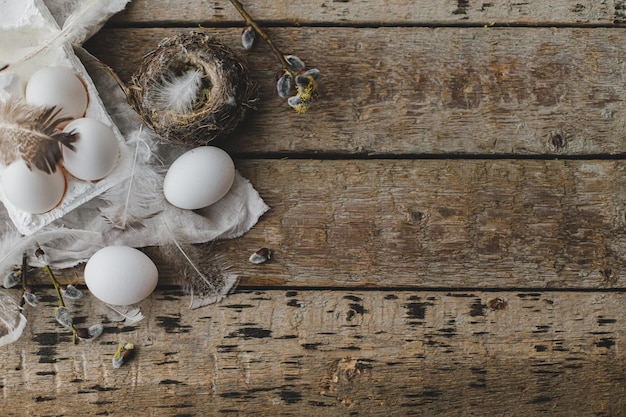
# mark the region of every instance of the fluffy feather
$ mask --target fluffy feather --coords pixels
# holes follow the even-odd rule
[[[0,346],[2,346],[17,341],[21,335],[26,325],[27,321],[23,314],[21,312],[21,308],[15,298],[6,291],[0,291]]]
[[[191,310],[197,308],[218,302],[234,290],[238,282],[238,276],[230,271],[223,255],[215,252],[210,245],[182,245],[167,224],[163,222],[165,229],[171,240],[170,244],[161,246],[165,258],[170,264],[181,267],[179,274],[179,280],[183,290],[191,296],[190,305]],[[201,270],[200,262],[203,266]]]
[[[121,306],[106,304],[108,308],[112,310],[113,314],[108,314],[107,317],[110,321],[119,322],[123,321],[125,326],[130,326],[142,320],[144,317],[139,307],[127,306]]]
[[[65,133],[56,129],[59,124],[69,119],[65,117],[59,117],[60,108],[53,107],[40,107],[29,104],[15,95],[4,101],[0,101],[0,160],[5,166],[20,158],[24,159],[30,170],[34,166],[47,173],[54,172],[58,163],[62,158],[62,152],[59,143],[69,148],[74,149],[73,143],[78,139],[74,133]]]
[[[43,247],[54,246],[66,249],[70,247],[73,241],[80,240],[93,247],[97,246],[103,237],[99,233],[86,230],[82,230],[59,228],[52,228],[48,229],[44,229],[32,235],[24,236],[11,229],[4,232],[0,238],[0,276],[11,270],[16,265],[20,265],[23,253],[28,253],[33,255],[29,257],[29,265],[39,264],[34,255],[36,244],[40,244]],[[53,256],[54,250],[49,251],[46,249],[53,260],[61,262],[64,260],[57,259]]]
[[[111,16],[124,8],[129,0],[84,0],[82,1],[75,1],[66,7],[71,10],[64,23],[62,28],[57,34],[11,65],[22,63],[53,47],[59,47],[65,45],[80,45],[90,36],[102,27],[103,23]]]
[[[99,196],[108,206],[100,208],[101,215],[116,228],[121,230],[142,228],[144,221],[158,214],[163,202],[162,184],[164,175],[156,164],[150,163],[154,154],[151,148],[152,140],[148,137],[149,133],[140,129],[128,136],[127,142],[131,147],[134,143],[135,148],[131,173],[128,179],[121,184],[111,188]]]
[[[202,83],[202,72],[197,70],[190,70],[179,76],[169,73],[163,76],[161,85],[155,85],[153,91],[155,107],[162,111],[169,111],[178,114],[187,114],[192,112],[197,100]]]

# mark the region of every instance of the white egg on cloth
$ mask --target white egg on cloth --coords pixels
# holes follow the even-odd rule
[[[158,270],[153,261],[146,255],[137,249],[127,246],[107,246],[97,251],[88,261],[84,270],[84,280],[89,290],[95,297],[108,304],[123,306],[135,304],[146,298],[155,290],[158,280]]]
[[[43,67],[34,73],[27,82],[25,94],[26,101],[32,104],[48,107],[56,106],[61,109],[60,116],[72,118],[78,118],[84,115],[88,105],[89,99],[85,85],[81,79],[70,69],[63,67]]]
[[[173,205],[179,208],[194,210],[210,206],[226,195],[232,186],[235,178],[235,167],[232,158],[222,149],[212,146],[201,146],[188,151],[176,159],[171,165],[166,174],[163,185],[163,191],[166,199]]]
[[[0,178],[4,195],[15,207],[28,213],[38,214],[48,212],[57,206],[62,200],[66,190],[66,180],[60,168],[50,174],[44,172],[34,167],[31,170],[23,159],[18,159],[5,168]]]
[[[82,180],[91,181],[102,179],[112,171],[118,159],[120,151],[118,142],[111,128],[99,120],[91,118],[80,118],[72,121],[64,128],[64,132],[76,134],[78,138],[73,144],[73,150],[68,147],[63,147],[63,163],[66,170],[75,177]]]

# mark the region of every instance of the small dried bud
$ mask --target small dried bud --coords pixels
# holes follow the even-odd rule
[[[132,357],[132,354],[135,346],[131,343],[127,343],[125,344],[120,344],[117,351],[114,356],[112,362],[114,368],[119,368]]]
[[[73,324],[73,320],[69,311],[66,307],[60,306],[55,308],[55,317],[58,323],[67,328],[71,328]]]
[[[256,38],[256,34],[254,30],[251,26],[248,26],[243,30],[242,35],[242,40],[241,38],[242,45],[244,49],[248,50],[252,49],[253,46]]]
[[[507,301],[501,297],[498,297],[488,301],[487,304],[488,308],[495,311],[499,310],[503,310],[507,305]]]
[[[42,247],[37,247],[35,254],[36,258],[40,260],[44,265],[49,265],[50,263],[49,258],[41,248]]]
[[[278,95],[282,98],[286,98],[289,94],[290,91],[292,87],[292,78],[290,74],[286,72],[278,79],[277,84],[277,89]]]
[[[309,102],[305,102],[300,95],[296,95],[288,98],[288,102],[289,106],[293,108],[297,113],[302,114],[306,112],[308,108]]]
[[[76,335],[80,340],[85,341],[92,341],[98,337],[103,333],[103,325],[98,323],[89,327],[88,329],[82,328],[77,329]]]
[[[23,293],[23,297],[26,303],[35,308],[38,304],[38,297],[28,288],[26,288]]]
[[[102,333],[103,333],[104,329],[102,324],[98,323],[89,327],[88,332],[91,340],[98,338]]]
[[[294,108],[298,106],[303,104],[303,102],[299,95],[295,96],[289,97],[288,102],[289,105]]]
[[[76,336],[81,340],[87,340],[91,337],[89,335],[88,329],[84,328],[79,328],[77,329],[76,330]]]
[[[314,78],[312,79],[316,79],[320,76],[321,72],[319,69],[315,68],[311,69],[310,69],[304,72],[302,75],[307,77],[310,76]]]
[[[298,57],[294,55],[285,55],[284,57],[285,59],[290,65],[293,71],[297,72],[305,69],[305,63]]]
[[[70,284],[61,289],[63,296],[67,298],[72,300],[76,300],[79,299],[83,297],[83,292],[71,284]]]
[[[4,280],[4,284],[3,284],[5,288],[11,288],[20,283],[21,279],[21,269],[17,269],[12,271],[6,275]]]
[[[261,264],[271,259],[271,252],[267,247],[266,249],[265,247],[260,249],[254,253],[250,256],[249,261],[255,264]]]
[[[297,75],[295,79],[297,87],[303,90],[307,89],[309,87],[310,81],[309,77],[305,75]]]

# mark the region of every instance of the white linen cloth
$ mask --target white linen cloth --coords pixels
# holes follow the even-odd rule
[[[156,246],[171,243],[172,233],[180,244],[202,243],[217,239],[235,238],[241,236],[256,224],[261,215],[269,209],[250,182],[237,173],[234,184],[226,196],[216,203],[204,209],[194,211],[179,209],[166,202],[165,198],[157,198],[159,206],[153,207],[155,215],[144,220],[141,227],[120,230],[113,227],[102,215],[99,209],[107,204],[100,197],[96,197],[51,223],[31,236],[15,237],[15,244],[10,244],[10,253],[0,253],[0,263],[13,262],[21,258],[20,244],[31,246],[36,240],[48,254],[52,266],[58,268],[71,267],[85,261],[101,247],[111,245],[124,245],[134,247]],[[104,69],[84,51],[77,47],[76,52],[87,69],[112,120],[125,138],[140,134],[143,146],[157,148],[148,165],[164,173],[170,163],[186,150],[171,146],[160,146],[154,141],[158,141],[141,122],[139,118],[126,102],[125,96],[109,72]],[[61,27],[75,2],[59,0],[44,0]],[[127,0],[110,2],[99,23],[89,30],[90,35],[95,33],[109,17],[126,6]],[[8,236],[18,235],[4,206],[0,206],[0,223],[6,224],[3,236],[5,247],[9,242]],[[127,180],[114,187],[128,187]],[[37,259],[31,258],[31,265],[38,265]],[[79,230],[82,232],[68,232],[72,230]],[[162,192],[158,188],[155,193]]]

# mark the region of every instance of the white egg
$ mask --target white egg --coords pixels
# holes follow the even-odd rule
[[[155,290],[158,280],[158,270],[152,260],[142,252],[134,248],[126,246],[108,246],[96,252],[88,261],[84,270],[84,279],[89,290],[95,297],[108,304],[124,306],[138,303],[147,297]]]
[[[56,207],[62,201],[66,188],[66,180],[61,170],[57,169],[54,173],[48,174],[34,167],[30,170],[23,160],[19,159],[11,164],[2,171],[1,182],[4,193],[9,202],[19,209],[26,212],[34,214],[44,213]]]
[[[233,160],[226,152],[219,148],[211,146],[203,146],[188,151],[175,160],[168,170],[164,180],[163,189],[165,197],[172,205],[184,209],[198,209],[209,206],[224,197],[233,184],[235,176],[235,168]]]
[[[64,146],[62,150],[63,156],[64,166],[68,172],[76,178],[88,181],[94,181],[102,178],[109,174],[115,166],[119,155],[119,144],[111,128],[97,119],[89,118],[80,118],[72,121],[64,128],[64,132],[73,133],[78,134],[78,139],[74,144],[74,150]]]
[[[26,101],[32,104],[49,107],[53,106],[57,106],[62,109],[58,115],[73,118],[83,117],[88,105],[88,94],[84,83],[70,69],[62,67],[43,67],[34,73],[27,82],[25,94]]]

